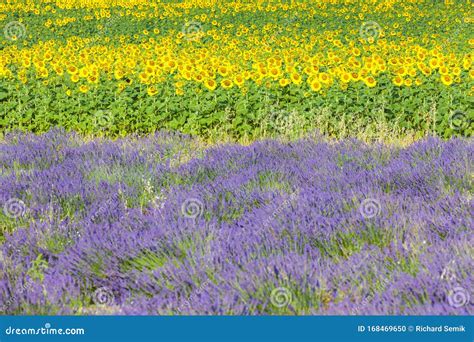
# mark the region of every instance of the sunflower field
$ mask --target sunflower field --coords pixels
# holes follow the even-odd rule
[[[149,133],[161,129],[175,130],[208,138],[217,136],[237,140],[286,135],[297,136],[314,129],[335,137],[362,136],[372,139],[384,133],[394,136],[412,135],[417,138],[430,134],[444,137],[472,135],[474,82],[473,51],[474,46],[472,5],[470,1],[377,0],[361,1],[344,0],[252,1],[237,1],[53,0],[8,0],[0,5],[0,23],[4,34],[0,36],[0,127],[2,132],[17,129],[43,133],[56,125],[83,133],[116,137],[132,133]]]

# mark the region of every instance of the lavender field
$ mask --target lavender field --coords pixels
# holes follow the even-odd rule
[[[149,137],[87,141],[75,134],[54,130],[44,135],[17,133],[7,135],[0,145],[0,199],[3,207],[0,213],[0,311],[7,314],[174,314],[291,315],[332,314],[341,315],[396,314],[461,315],[474,313],[473,296],[474,209],[472,204],[474,144],[472,139],[425,139],[405,148],[364,143],[354,140],[331,141],[316,135],[295,142],[261,141],[249,145],[219,145],[207,148],[190,137],[162,132]]]

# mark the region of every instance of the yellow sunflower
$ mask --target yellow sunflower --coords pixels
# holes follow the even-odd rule
[[[158,89],[154,86],[151,86],[147,88],[147,92],[149,96],[153,96],[157,94],[158,93]]]
[[[232,88],[233,84],[232,80],[226,78],[221,81],[221,85],[224,89],[228,89]]]
[[[217,82],[216,81],[212,79],[209,79],[205,81],[204,84],[206,88],[212,91],[216,89],[217,85]]]
[[[349,83],[351,80],[351,74],[346,72],[343,72],[340,77],[342,82],[345,83]]]
[[[297,85],[301,84],[302,80],[301,75],[295,72],[291,74],[290,78],[293,83]]]
[[[318,80],[316,79],[312,81],[310,85],[311,90],[315,91],[316,92],[320,91],[322,87],[321,82]]]
[[[243,76],[242,75],[238,75],[234,77],[233,82],[239,87],[240,87],[244,84],[245,80]]]
[[[287,78],[282,78],[284,79],[280,79],[279,82],[280,87],[284,87],[288,86],[291,82],[292,81]]]
[[[89,87],[86,85],[82,85],[79,87],[79,91],[83,93],[87,93],[89,91]]]
[[[364,78],[363,80],[366,85],[370,88],[371,88],[375,87],[377,83],[375,79],[371,76]]]
[[[392,80],[393,84],[395,84],[395,85],[400,87],[401,86],[404,84],[404,79],[400,76],[399,75],[395,77]]]
[[[444,85],[449,86],[453,83],[453,78],[448,74],[444,75],[441,75],[440,80],[441,78],[441,81]]]

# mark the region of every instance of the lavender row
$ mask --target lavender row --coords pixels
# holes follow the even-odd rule
[[[145,138],[132,137],[115,141],[105,140],[86,141],[72,133],[52,131],[43,135],[9,134],[0,146],[0,199],[3,209],[0,213],[0,312],[7,314],[213,314],[250,315],[273,314],[362,314],[473,314],[474,253],[472,183],[473,140],[454,139],[447,141],[430,138],[405,148],[365,144],[355,140],[332,142],[317,136],[291,143],[260,141],[249,146],[227,145],[204,149],[190,137],[161,132]]]

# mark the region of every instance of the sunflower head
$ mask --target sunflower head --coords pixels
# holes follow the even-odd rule
[[[212,91],[216,89],[217,85],[217,82],[216,81],[212,79],[209,79],[205,81],[204,84],[206,88]]]
[[[446,74],[447,75],[441,75],[441,81],[444,85],[449,86],[453,83],[453,79],[450,75]]]
[[[147,93],[149,96],[153,96],[157,94],[158,93],[158,89],[154,86],[150,86],[149,88],[148,86]]]
[[[313,80],[310,85],[312,91],[313,91],[317,92],[321,90],[322,86],[320,81],[318,80]]]
[[[221,85],[224,89],[228,89],[232,88],[233,84],[233,82],[229,79],[226,78],[221,81]]]

